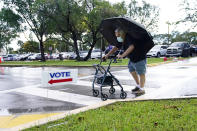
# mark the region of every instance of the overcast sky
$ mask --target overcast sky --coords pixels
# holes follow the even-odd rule
[[[160,8],[159,25],[158,33],[167,33],[168,31],[168,27],[166,23],[168,20],[170,23],[175,22],[179,20],[184,17],[184,11],[182,11],[180,5],[183,1],[184,0],[144,0],[147,2]],[[178,30],[176,31],[183,32],[185,31],[190,27],[192,26],[188,25],[179,25],[177,26],[170,26],[170,33],[173,30]],[[20,39],[23,39],[23,41],[26,41],[28,37],[28,35],[25,36],[23,32]],[[109,0],[109,2],[113,3],[122,2],[123,0]],[[17,41],[13,42],[12,47],[16,47],[16,42]],[[126,2],[127,6],[130,1],[131,0],[124,0]]]
[[[166,23],[168,20],[170,23],[175,22],[181,19],[184,15],[184,11],[182,11],[180,6],[179,5],[184,1],[182,0],[145,0],[146,2],[156,6],[160,8],[159,26],[158,33],[167,33],[168,31],[168,27]],[[170,33],[173,30],[177,30],[181,32],[186,31],[184,30],[188,30],[187,29],[180,26],[176,27],[172,26],[170,28]],[[118,2],[122,2],[123,0],[109,0],[109,2],[114,3]],[[124,0],[127,4],[131,1],[129,0]]]

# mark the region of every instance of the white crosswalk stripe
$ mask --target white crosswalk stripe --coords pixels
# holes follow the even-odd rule
[[[32,87],[26,87],[22,88],[18,88],[13,91],[18,92],[32,95],[37,96],[53,99],[63,101],[75,103],[85,105],[90,105],[95,104],[101,101],[100,100],[99,98],[83,95],[71,93],[64,92],[56,90],[52,90],[40,88]]]
[[[90,86],[88,87],[92,88],[92,82],[90,81],[84,81],[80,80],[76,83],[75,84],[75,85],[84,86]],[[134,88],[134,86],[126,85],[122,85],[125,91],[131,91],[132,88]],[[114,87],[117,89],[121,89],[120,88],[118,85]],[[95,84],[95,87],[100,87],[100,86]],[[109,89],[111,87],[104,87]]]

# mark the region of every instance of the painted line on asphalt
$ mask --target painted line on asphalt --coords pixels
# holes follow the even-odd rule
[[[63,113],[43,113],[45,114],[41,113],[43,114],[32,114],[22,115],[16,116],[18,115],[6,116],[0,116],[0,130],[11,130],[8,128],[11,128],[21,125],[28,123],[33,122],[37,120],[43,119],[44,118],[49,120],[47,121],[50,121],[50,117],[55,116],[62,114]]]
[[[91,90],[92,86],[92,82],[88,81],[83,81],[81,80],[76,83],[73,83],[73,85],[87,86],[89,86]],[[136,86],[123,85],[122,83],[123,89],[126,91],[132,91],[130,90]],[[117,85],[116,87],[115,85],[115,89],[120,90],[122,89]],[[100,88],[100,86],[95,84],[96,89],[97,88]],[[111,87],[109,86],[105,87],[102,87],[108,89]]]
[[[27,87],[23,88],[19,88],[14,91],[18,92],[32,95],[37,96],[53,99],[63,101],[70,102],[83,105],[91,105],[101,101],[101,99],[99,98],[94,97],[90,96],[83,95],[71,93],[64,92],[56,90],[52,90],[40,88],[30,87],[26,88]]]
[[[64,112],[57,115],[46,117],[48,118],[39,119],[28,123],[22,124],[18,126],[12,127],[14,128],[9,128],[9,131],[15,130],[14,131],[18,130],[22,130],[28,128],[38,125],[39,125],[47,123],[51,121],[53,121],[65,118],[65,117],[73,114],[77,114],[78,113],[87,111],[91,109],[95,109],[100,107],[105,106],[109,104],[115,103],[118,100],[109,100],[105,101],[101,101],[93,105],[88,106],[76,109],[69,111]]]
[[[41,87],[41,84],[37,84],[37,85],[28,86],[17,88],[11,89],[0,91],[0,94],[3,94],[13,92],[21,88],[36,88]]]
[[[92,77],[93,79],[94,75],[88,75],[90,76],[86,76],[78,78],[78,80],[90,78]],[[115,71],[111,72],[113,75],[113,73],[124,72],[128,72],[128,69],[123,69],[125,70]]]
[[[128,94],[129,93],[131,93],[131,90],[135,88],[135,86],[126,85],[122,85],[125,92],[126,90],[127,94],[128,96],[126,97],[130,98],[134,98],[129,96],[131,95]],[[75,84],[83,86],[88,86],[89,84],[91,90],[92,86],[91,88],[92,84],[92,82],[86,81],[79,81],[76,83]],[[149,87],[147,87],[146,89],[145,87],[146,94],[148,94],[152,92],[156,91],[160,88],[157,89]],[[113,87],[117,90],[116,91],[118,90],[119,91],[122,89],[118,86]],[[95,88],[98,89],[99,89],[100,92],[100,86],[96,85],[95,84]],[[104,87],[102,88],[108,89],[112,88],[109,86],[106,87]]]

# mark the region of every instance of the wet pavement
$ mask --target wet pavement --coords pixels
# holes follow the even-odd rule
[[[45,71],[61,70],[74,69],[78,69],[79,75],[78,73],[79,77],[94,75],[95,71],[95,69],[91,67],[80,67],[82,68],[74,67],[0,67],[0,91],[12,89],[22,87],[36,85],[41,84],[42,77],[42,73]],[[120,68],[119,67],[117,68],[112,68],[112,71],[116,70],[120,70],[124,69],[124,67]]]
[[[197,58],[190,58],[192,59],[182,60],[184,61],[179,61],[175,63],[168,64],[154,67],[150,68],[147,74],[148,75],[147,80],[147,81],[152,82],[154,82],[156,86],[160,87],[159,88],[154,90],[151,92],[143,96],[142,98],[168,98],[178,98],[187,96],[190,97],[196,97],[197,95]],[[148,85],[147,88],[152,86],[153,85]]]
[[[92,67],[87,67],[77,68],[79,73],[79,79],[77,83],[69,84],[63,86],[51,87],[42,87],[41,82],[42,72],[46,71],[61,70],[70,69],[66,67],[4,67],[0,67],[0,116],[12,114],[29,113],[50,112],[67,111],[94,104],[101,102],[100,97],[101,96],[95,97],[92,96],[92,84],[93,76],[95,71]],[[140,97],[147,99],[158,98],[170,98],[188,96],[197,96],[197,58],[193,58],[191,59],[177,62],[153,67],[149,67],[147,70],[146,91],[145,95]],[[111,72],[117,77],[127,93],[129,98],[134,98],[135,96],[130,93],[130,90],[135,87],[135,83],[128,72],[127,67],[112,67]],[[110,99],[120,99],[120,88],[115,86],[116,90],[115,95],[109,95],[109,87],[104,88],[104,93],[108,94]],[[97,85],[95,89],[100,89]]]
[[[42,87],[41,83],[42,79],[42,73],[46,71],[62,70],[73,69],[78,69],[78,77],[79,79],[93,76],[95,72],[95,69],[91,67],[80,67],[82,68],[72,67],[0,67],[0,98],[1,96],[0,103],[0,116],[15,114],[26,113],[53,112],[71,110],[88,105],[89,104],[83,103],[81,105],[80,99],[76,100],[72,102],[70,95],[79,94],[87,95],[88,96],[92,96],[91,88],[88,86],[71,85],[52,87],[48,88],[46,87]],[[54,90],[61,91],[56,93],[67,92],[72,94],[62,94],[66,97],[70,96],[68,99],[51,97],[47,94],[49,90]],[[123,67],[113,68],[112,71],[116,71],[121,70],[126,68]],[[46,94],[38,95],[37,90],[33,89],[44,89],[38,91],[43,92]]]

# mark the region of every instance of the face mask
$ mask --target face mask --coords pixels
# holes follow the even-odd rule
[[[119,42],[123,42],[123,39],[121,37],[117,37],[117,41]]]

